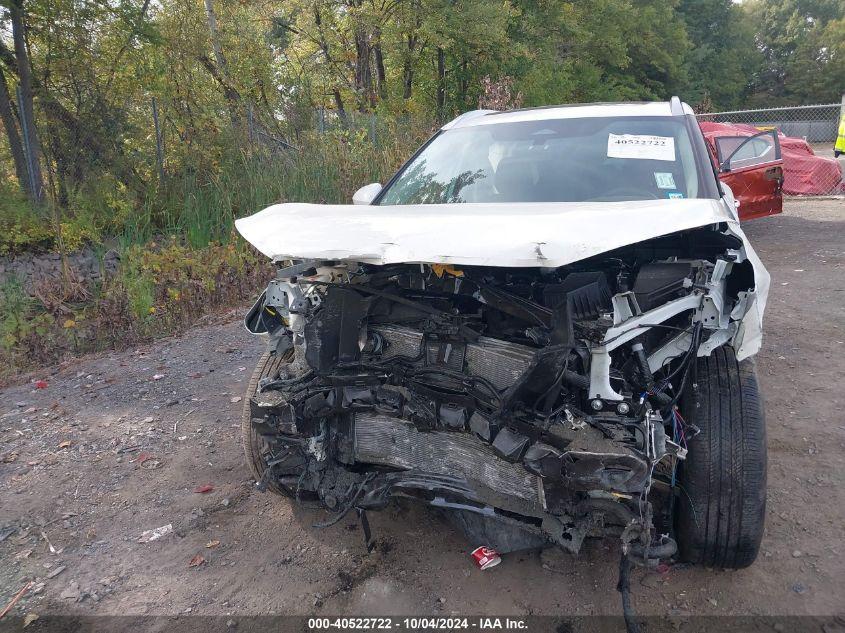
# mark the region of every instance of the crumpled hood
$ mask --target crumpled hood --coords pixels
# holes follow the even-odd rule
[[[755,288],[744,313],[733,341],[740,359],[758,352],[762,338],[762,320],[771,278],[729,208],[731,195],[727,201],[706,199],[671,199],[650,201],[583,203],[527,203],[367,206],[290,203],[273,205],[253,215],[236,221],[236,227],[243,237],[271,259],[308,259],[345,260],[376,264],[405,263],[431,263],[509,267],[558,267],[627,245],[689,229],[724,222],[729,232],[740,238],[754,270]]]
[[[274,205],[234,223],[241,235],[261,252],[272,259],[325,259],[348,260],[376,264],[403,263],[433,263],[512,267],[560,267],[600,253],[655,237],[719,222],[736,222],[734,218],[720,201],[707,199],[667,199],[645,201],[578,203],[483,203],[436,205],[359,206],[292,203]]]

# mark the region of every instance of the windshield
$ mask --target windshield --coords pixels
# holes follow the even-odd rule
[[[709,197],[699,175],[692,143],[683,117],[595,117],[478,125],[441,132],[401,171],[380,197],[379,204],[420,204],[518,202],[570,202],[640,200]]]

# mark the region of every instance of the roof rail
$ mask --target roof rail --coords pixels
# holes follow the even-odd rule
[[[681,116],[685,114],[683,106],[678,96],[672,96],[670,100],[670,108],[672,116]]]

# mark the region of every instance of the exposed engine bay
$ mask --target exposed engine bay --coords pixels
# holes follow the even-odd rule
[[[245,319],[249,331],[269,334],[272,353],[286,359],[279,371],[261,379],[251,403],[251,423],[263,441],[267,467],[259,486],[275,485],[296,499],[318,501],[339,520],[348,512],[383,508],[394,497],[410,497],[457,513],[464,525],[493,522],[504,533],[528,535],[534,544],[556,544],[576,553],[587,536],[619,536],[627,550],[648,564],[672,555],[676,548],[668,533],[677,464],[685,458],[687,442],[698,430],[682,418],[677,405],[694,381],[694,359],[735,340],[754,297],[754,271],[742,241],[723,224],[688,230],[634,244],[556,268],[515,268],[436,264],[373,264],[336,260],[280,261],[278,273]]]

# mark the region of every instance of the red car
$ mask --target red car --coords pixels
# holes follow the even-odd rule
[[[774,130],[761,131],[751,126],[705,122],[701,122],[700,126],[712,160],[722,182],[729,186],[737,202],[740,220],[746,220],[781,213],[784,172],[781,145],[782,137]]]

